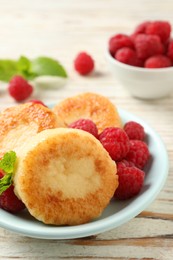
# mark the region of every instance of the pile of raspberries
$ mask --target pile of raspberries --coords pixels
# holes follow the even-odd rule
[[[119,185],[114,195],[115,199],[124,200],[132,198],[138,194],[141,190],[143,186],[145,178],[145,168],[149,161],[150,157],[150,152],[147,143],[145,142],[146,134],[143,126],[137,122],[132,121],[126,122],[123,128],[111,127],[105,128],[99,135],[97,127],[94,122],[89,119],[80,119],[69,125],[70,128],[74,128],[83,130],[88,132],[94,136],[98,139],[109,154],[113,161],[115,161],[117,168],[117,172],[119,183]]]
[[[130,35],[121,34],[117,34],[110,38],[109,43],[109,51],[113,58],[123,63],[133,66],[148,68],[162,68],[169,67],[173,66],[173,40],[170,36],[171,32],[171,24],[167,21],[145,21],[137,26],[133,33]]]

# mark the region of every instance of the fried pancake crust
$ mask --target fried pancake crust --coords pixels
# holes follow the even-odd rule
[[[0,157],[2,157],[4,153],[10,150],[18,151],[19,149],[23,149],[23,145],[28,142],[31,137],[39,132],[43,131],[45,129],[54,128],[62,126],[62,122],[50,109],[39,104],[35,104],[31,102],[26,103],[18,105],[5,109],[0,115]]]
[[[99,216],[110,201],[118,185],[118,179],[116,173],[116,164],[111,159],[107,152],[102,146],[98,140],[90,134],[82,130],[62,128],[45,130],[33,137],[18,158],[14,179],[15,193],[25,204],[31,214],[37,219],[47,224],[62,225],[76,225],[86,223]]]
[[[61,117],[64,122],[64,125],[67,126],[73,122],[81,118],[91,119],[97,126],[98,128],[99,133],[103,131],[106,127],[112,127],[110,126],[118,127],[122,127],[122,123],[118,112],[116,108],[109,100],[109,99],[101,95],[93,93],[84,93],[76,96],[70,97],[57,104],[53,109],[54,113],[59,117]]]

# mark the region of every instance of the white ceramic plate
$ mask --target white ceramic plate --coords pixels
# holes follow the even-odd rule
[[[6,229],[31,237],[47,239],[68,239],[75,238],[84,237],[97,234],[117,227],[123,224],[133,218],[146,208],[156,197],[162,188],[165,182],[168,172],[168,158],[166,150],[164,145],[157,133],[141,119],[123,110],[119,110],[122,119],[124,123],[131,120],[137,121],[143,125],[147,134],[147,141],[152,157],[152,162],[147,167],[146,172],[146,176],[144,185],[140,194],[134,198],[126,201],[112,201],[108,207],[104,211],[100,218],[97,219],[92,222],[86,224],[75,226],[64,226],[62,227],[46,225],[38,221],[31,217],[27,211],[25,211],[17,215],[11,214],[3,210],[0,210],[0,226]]]

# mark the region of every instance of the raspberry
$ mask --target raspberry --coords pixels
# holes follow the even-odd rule
[[[148,147],[147,146],[143,141],[137,140],[130,140],[130,148],[128,153],[125,159],[129,161],[134,163],[137,168],[143,169],[146,164],[147,163],[150,156]]]
[[[170,41],[168,45],[167,55],[173,62],[173,40],[171,41]]]
[[[69,125],[70,128],[80,129],[88,132],[93,135],[97,138],[98,138],[98,131],[97,127],[93,121],[89,119],[80,119],[74,122]]]
[[[35,104],[40,104],[46,107],[48,107],[40,100],[30,100],[27,102],[31,102]]]
[[[74,61],[74,65],[75,69],[78,73],[82,75],[86,75],[90,73],[92,70],[93,72],[94,66],[94,61],[90,55],[89,56],[86,52],[82,52],[78,54]]]
[[[117,164],[117,168],[119,172],[120,171],[123,169],[125,168],[123,167],[134,167],[135,166],[134,163],[131,162],[124,159],[123,160],[116,163]]]
[[[101,134],[99,135],[99,139],[103,146],[107,151],[112,159],[116,161],[119,161],[123,159],[127,154],[129,150],[129,139],[127,135],[123,129],[114,127],[107,127],[109,128],[105,128]]]
[[[170,67],[172,66],[172,62],[171,62],[170,58],[164,55],[156,55],[154,56],[153,56],[149,58],[145,61],[144,66],[146,68],[161,68]]]
[[[117,34],[110,38],[109,43],[109,50],[112,55],[113,56],[114,56],[117,50],[124,47],[128,47],[134,49],[134,45],[132,40],[129,36],[122,34]]]
[[[3,170],[0,169],[0,180],[4,175],[4,174]],[[0,159],[2,159],[1,157]]]
[[[144,60],[151,56],[159,54],[162,54],[164,51],[164,47],[162,43],[161,42],[159,37],[155,35],[152,35],[138,34],[135,38],[134,42],[138,58]]]
[[[29,84],[28,83],[23,77],[19,76],[14,76],[10,81],[8,88],[9,94],[17,101],[22,101],[29,97],[32,93],[33,91],[33,87]]]
[[[26,208],[22,201],[18,199],[16,195],[14,193],[14,186],[12,185],[0,195],[0,208],[1,208],[12,213],[16,213]],[[0,177],[1,179],[4,175],[0,170]]]
[[[151,22],[150,21],[147,21],[143,22],[137,26],[134,32],[134,34],[142,34],[146,32],[146,29]]]
[[[143,126],[138,123],[133,121],[131,121],[127,122],[124,126],[124,130],[127,134],[129,138],[129,139],[136,140],[144,140],[145,136],[145,134]]]
[[[116,191],[115,192],[114,197],[119,199],[122,200],[129,199],[137,195],[140,191],[143,185],[144,182],[145,172],[135,167],[124,167],[123,169],[122,167],[120,171],[119,168],[117,172],[119,179],[119,185]]]
[[[136,66],[139,67],[143,67],[144,65],[144,61],[138,58],[137,58],[136,62]]]
[[[121,62],[126,64],[136,66],[137,62],[137,56],[135,51],[127,47],[125,47],[120,49],[116,52],[115,56],[115,60],[116,59]]]
[[[165,43],[168,39],[170,37],[171,27],[170,23],[166,21],[153,21],[155,22],[150,22],[150,25],[149,23],[146,29],[146,34],[153,35],[158,35],[163,43]]]
[[[130,35],[130,37],[132,40],[134,42],[137,35],[140,34],[145,34],[146,28],[150,22],[149,21],[145,21],[147,22],[144,22],[138,25],[135,29],[134,33]]]

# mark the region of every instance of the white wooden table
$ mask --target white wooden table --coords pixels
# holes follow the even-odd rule
[[[67,69],[69,77],[68,84],[62,89],[37,92],[33,98],[38,98],[47,103],[57,102],[68,96],[87,91],[91,91],[103,94],[111,99],[117,106],[141,117],[160,134],[167,148],[170,161],[170,170],[166,184],[155,201],[138,216],[122,226],[94,237],[82,239],[61,241],[55,240],[48,241],[24,237],[0,228],[0,259],[125,259],[156,259],[173,260],[173,254],[173,139],[173,95],[163,99],[152,101],[144,101],[132,98],[129,94],[110,74],[105,59],[105,46],[110,35],[120,32],[131,33],[135,25],[144,20],[151,19],[169,20],[173,27],[173,1],[169,0],[162,1],[154,0],[133,0],[129,1],[121,0],[90,0],[86,1],[76,0],[59,0],[40,1],[20,0],[14,1],[6,0],[0,0],[0,58],[18,58],[21,54],[33,58],[42,55],[53,57],[59,60]],[[73,69],[73,60],[77,53],[82,50],[88,51],[94,58],[96,65],[96,72],[91,77],[80,77]],[[0,95],[0,110],[15,103],[5,90]]]

